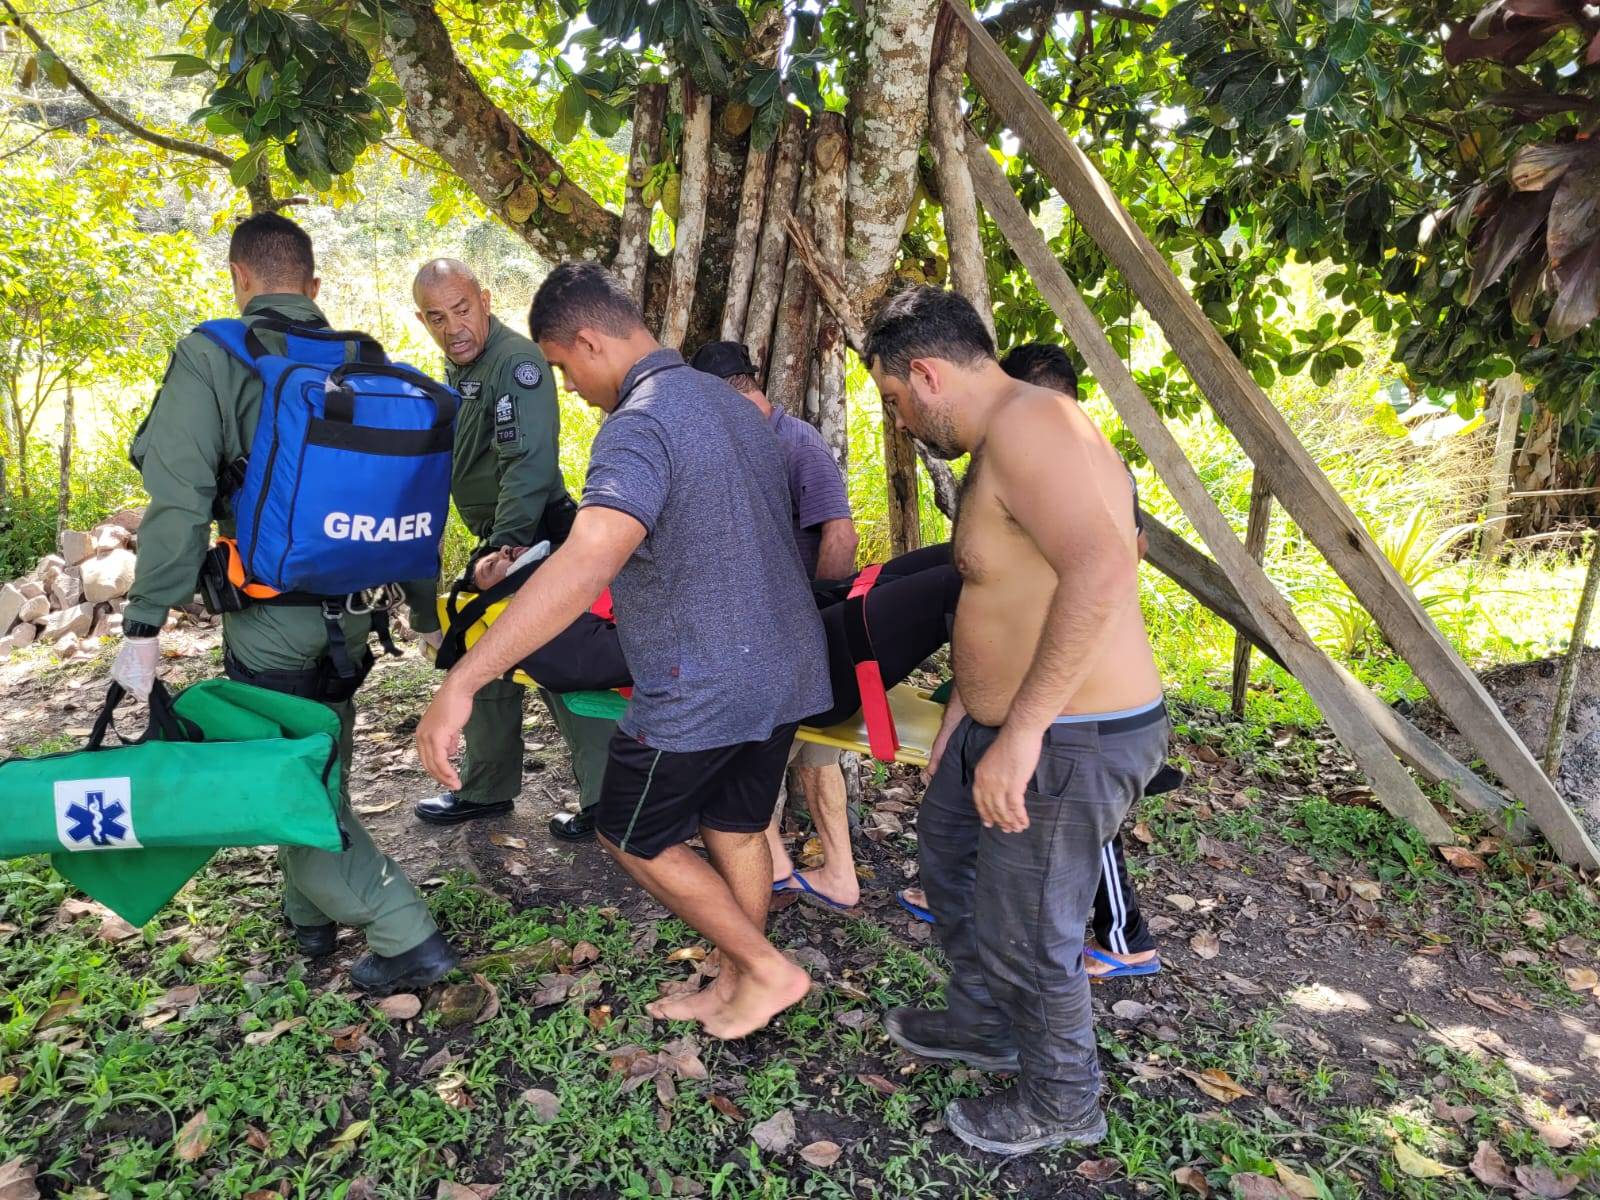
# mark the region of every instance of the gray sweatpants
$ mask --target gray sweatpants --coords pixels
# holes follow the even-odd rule
[[[951,967],[945,1004],[975,1035],[1016,1044],[1022,1065],[1019,1086],[1040,1119],[1076,1121],[1098,1102],[1100,1076],[1095,1047],[1089,981],[1082,964],[1082,944],[1101,871],[1101,852],[1166,756],[1170,726],[1162,711],[1137,728],[1118,728],[1139,720],[1055,725],[1045,737],[1039,765],[1026,798],[1030,827],[1014,835],[983,827],[972,802],[972,773],[999,731],[965,719],[952,736],[918,815],[921,880],[938,921],[935,930]]]

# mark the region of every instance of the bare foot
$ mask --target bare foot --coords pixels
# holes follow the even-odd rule
[[[730,998],[702,1020],[706,1032],[725,1041],[741,1038],[767,1025],[774,1016],[803,999],[810,989],[811,979],[804,970],[780,957],[769,969],[757,974],[742,974]]]
[[[1114,960],[1117,964],[1138,965],[1149,962],[1157,957],[1158,952],[1154,950],[1121,954],[1109,951],[1096,943],[1089,943],[1088,947]],[[1115,968],[1111,965],[1100,961],[1085,954],[1084,959],[1085,972],[1091,979],[1107,975]]]
[[[900,892],[905,901],[927,911],[928,906],[925,891],[920,888],[907,888]]]
[[[645,1012],[654,1019],[667,1020],[702,1020],[732,997],[734,990],[734,972],[724,966],[716,977],[699,990],[663,997],[646,1005]]]

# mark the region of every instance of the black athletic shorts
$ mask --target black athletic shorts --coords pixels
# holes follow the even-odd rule
[[[798,722],[778,727],[768,739],[690,753],[657,750],[618,730],[612,737],[595,819],[597,832],[627,853],[646,860],[697,835],[700,825],[723,832],[759,832],[766,828],[773,814]]]

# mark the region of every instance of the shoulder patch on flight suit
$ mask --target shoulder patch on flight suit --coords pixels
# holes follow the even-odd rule
[[[542,373],[537,363],[532,360],[525,360],[517,365],[513,371],[513,377],[518,384],[528,388],[533,388],[538,386],[542,378]]]
[[[469,400],[476,400],[481,392],[482,380],[469,380],[458,384],[458,390],[463,398]]]
[[[520,433],[517,421],[516,406],[511,394],[502,395],[496,402],[494,413],[496,442],[502,444],[519,441]]]

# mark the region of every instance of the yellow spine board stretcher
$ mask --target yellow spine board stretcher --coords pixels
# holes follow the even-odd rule
[[[944,713],[944,706],[932,700],[926,691],[901,683],[887,690],[900,745],[894,761],[918,767],[926,766]],[[868,734],[863,715],[859,711],[850,719],[826,728],[800,726],[798,740],[837,748],[870,756]],[[483,618],[466,631],[464,642],[470,649],[511,602],[507,600],[490,606]],[[510,675],[514,681],[529,687],[538,686],[538,682],[518,668]],[[441,624],[447,630],[450,624],[447,597],[441,596],[438,602]],[[463,604],[474,597],[463,592],[458,599]],[[584,715],[613,715],[586,710]],[[572,707],[573,697],[562,697]],[[594,693],[579,693],[575,696],[589,697]],[[616,703],[615,712],[621,712],[621,703]]]

